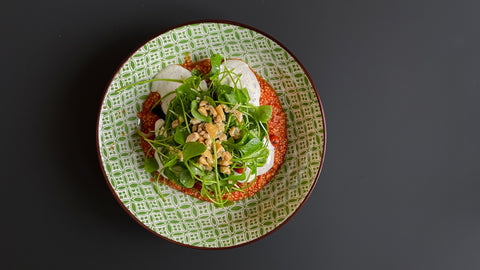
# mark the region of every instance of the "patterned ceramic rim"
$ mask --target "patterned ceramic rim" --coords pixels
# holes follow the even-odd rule
[[[318,93],[309,75],[301,63],[286,47],[269,35],[250,26],[236,22],[220,20],[204,20],[187,23],[167,29],[138,48],[125,60],[112,78],[105,92],[99,111],[96,134],[98,157],[105,178],[112,193],[124,210],[136,221],[146,229],[156,235],[176,244],[201,249],[221,249],[242,246],[260,239],[276,230],[292,218],[303,205],[311,193],[318,179],[324,162],[326,141],[325,117]],[[287,114],[287,126],[289,134],[289,149],[284,163],[272,181],[253,197],[238,202],[224,209],[215,208],[210,203],[202,202],[166,187],[160,186],[167,199],[163,202],[150,184],[149,176],[142,172],[142,162],[143,154],[131,129],[136,123],[136,112],[143,101],[140,96],[148,93],[149,85],[140,86],[129,91],[134,91],[134,98],[123,91],[118,95],[114,89],[151,77],[167,64],[182,62],[185,52],[189,52],[194,60],[208,58],[213,49],[220,49],[227,57],[236,57],[244,60],[276,89]],[[288,74],[279,75],[275,67],[278,63]],[[142,53],[151,56],[137,61],[131,60]],[[204,45],[199,55],[196,51],[199,43]],[[197,34],[200,42],[194,43],[192,36]],[[276,62],[273,69],[265,58]],[[191,36],[182,40],[179,36],[187,33]],[[295,174],[297,179],[296,183],[289,183]],[[150,67],[151,57],[157,58]],[[282,81],[282,76],[288,76],[288,81]],[[298,168],[291,168],[286,166],[297,164]],[[172,45],[172,38],[179,42]],[[121,106],[116,106],[115,102],[120,102]]]

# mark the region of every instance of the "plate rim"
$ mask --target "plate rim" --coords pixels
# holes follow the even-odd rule
[[[119,65],[106,86],[99,106],[96,127],[96,143],[98,160],[105,180],[108,186],[110,191],[120,205],[129,216],[144,228],[155,235],[172,243],[186,247],[198,249],[215,250],[230,249],[247,245],[257,241],[271,234],[276,231],[288,222],[294,216],[298,213],[310,196],[317,183],[323,167],[326,151],[327,136],[326,127],[326,120],[322,103],[319,94],[311,77],[303,65],[299,60],[286,46],[270,35],[252,26],[240,22],[225,20],[205,19],[207,20],[198,20],[190,21],[170,27],[156,34],[144,42],[130,53]],[[210,247],[196,246],[173,240],[154,231],[138,219],[122,202],[113,188],[105,171],[100,149],[99,135],[101,111],[110,86],[114,79],[129,59],[140,49],[146,44],[152,41],[162,35],[172,30],[190,25],[202,24],[207,23],[227,24],[242,27],[256,32],[275,42],[290,55],[301,68],[304,73],[307,77],[315,93],[320,108],[323,124],[323,140],[322,155],[319,167],[313,183],[311,187],[296,209],[284,220],[278,225],[270,231],[258,237],[239,244],[221,247]]]

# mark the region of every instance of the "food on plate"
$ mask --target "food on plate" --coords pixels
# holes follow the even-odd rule
[[[286,118],[279,99],[272,87],[243,61],[238,59],[224,59],[217,53],[210,58],[194,63],[187,54],[184,64],[165,66],[151,81],[151,92],[143,104],[138,116],[141,122],[139,132],[145,157],[145,170],[152,174],[152,180],[157,184],[162,183],[193,197],[212,202],[218,206],[225,206],[232,202],[252,196],[265,186],[273,177],[283,162],[287,147]]]

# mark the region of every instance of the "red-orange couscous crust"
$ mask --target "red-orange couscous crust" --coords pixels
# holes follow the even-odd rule
[[[284,112],[280,101],[274,89],[269,85],[267,81],[254,72],[259,82],[261,90],[260,105],[270,105],[272,108],[272,116],[268,123],[270,140],[275,148],[274,164],[270,170],[266,173],[257,177],[253,184],[249,183],[245,185],[251,185],[242,192],[240,191],[232,192],[229,197],[229,200],[234,201],[241,200],[252,196],[264,187],[274,176],[282,164],[287,150],[287,139],[286,116]],[[154,130],[155,122],[160,118],[150,111],[153,105],[160,99],[160,95],[156,92],[151,92],[143,104],[142,110],[137,114],[141,121],[141,131],[146,134],[152,134],[148,137],[153,140],[155,136],[150,132]],[[174,182],[160,176],[160,182],[165,184],[188,195],[192,196],[201,200],[209,201],[210,200],[200,195],[201,184],[197,182],[192,188],[185,188]],[[196,69],[200,70],[203,74],[207,74],[211,70],[210,60],[208,59],[197,62],[191,62],[188,57],[182,66],[189,70]],[[148,143],[142,138],[141,146],[147,158],[154,157],[154,151]],[[244,185],[239,183],[239,186]]]

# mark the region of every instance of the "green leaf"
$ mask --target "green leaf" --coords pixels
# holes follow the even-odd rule
[[[264,105],[256,107],[253,117],[258,121],[264,122],[268,122],[270,119],[272,115],[272,107],[268,105]]]
[[[174,136],[174,141],[181,145],[184,145],[187,137],[189,134],[188,130],[184,127],[182,126],[178,126],[176,129]]]
[[[183,97],[184,101],[189,100],[189,102],[197,97],[197,92],[191,89],[192,85],[193,82],[188,80],[191,78],[193,78],[194,77],[189,77],[186,82],[178,87],[175,91],[176,91],[177,95]]]
[[[212,185],[217,183],[217,181],[215,177],[215,173],[212,171],[206,173],[202,176],[201,177],[201,181],[206,185]]]
[[[197,165],[194,163],[192,163],[190,167],[190,169],[193,175],[195,175],[201,177],[205,175],[203,167],[201,167]]]
[[[171,155],[168,160],[169,161],[165,162],[164,167],[165,168],[171,167],[177,163],[178,159],[177,160],[177,155]]]
[[[191,188],[194,186],[195,182],[195,181],[192,177],[190,173],[187,169],[183,170],[182,170],[179,175],[179,182],[184,186],[187,188]]]
[[[145,162],[145,166],[144,167],[146,172],[149,172],[147,173],[153,172],[159,169],[159,166],[155,158],[151,157],[153,158],[146,158]]]
[[[240,147],[239,146],[239,151],[242,152],[243,155],[247,156],[253,153],[258,150],[263,146],[263,142],[261,141],[256,137],[255,137],[249,141],[244,145]]]
[[[165,176],[169,179],[175,181],[181,185],[185,187],[190,188],[195,184],[195,180],[191,177],[190,173],[186,167],[182,164],[178,164],[170,168],[166,168],[164,171]]]
[[[231,102],[230,101],[226,99],[228,98],[225,96],[233,91],[233,88],[227,85],[219,85],[216,89],[217,95],[219,100]]]
[[[178,181],[178,175],[174,169],[173,168],[177,167],[175,166],[170,168],[165,168],[163,172],[167,178],[171,180],[179,182]]]
[[[209,96],[203,96],[203,100],[207,101],[208,103],[214,107],[216,107],[216,102]]]
[[[192,76],[186,79],[184,83],[186,85],[191,89],[195,89],[198,90],[200,84],[202,80],[203,79],[199,76],[193,75],[193,73],[192,72]],[[195,94],[196,96],[196,93]]]
[[[221,85],[217,87],[217,93],[219,100],[222,100],[228,102],[232,104],[247,104],[250,100],[250,98],[248,92],[245,88],[240,89],[231,87],[227,85]]]
[[[237,95],[240,101],[244,104],[248,103],[250,101],[250,97],[247,89],[245,88],[240,88],[242,89],[237,89],[238,92]]]
[[[201,76],[201,71],[197,69],[193,69],[191,72],[192,76]]]
[[[243,174],[236,175],[238,174],[233,174],[229,175],[226,179],[228,180],[235,181],[241,180],[245,180],[247,176],[245,172],[245,170],[241,173]]]
[[[200,155],[205,152],[207,148],[206,147],[204,144],[196,142],[188,142],[190,143],[186,143],[183,148],[183,157],[184,163],[187,163],[188,160],[196,156]]]
[[[207,77],[217,77],[220,71],[220,68],[222,60],[222,56],[218,54],[213,54],[211,57],[210,61],[211,63],[211,70],[209,74],[207,74]]]
[[[268,157],[269,153],[269,149],[267,148],[262,148],[251,156],[254,157],[255,157],[257,167],[259,167],[264,166]]]

